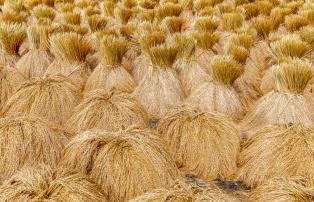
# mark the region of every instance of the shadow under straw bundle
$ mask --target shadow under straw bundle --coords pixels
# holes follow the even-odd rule
[[[36,166],[43,163],[55,168],[60,158],[61,152],[63,148],[68,142],[69,134],[62,130],[57,128],[41,118],[34,116],[18,114],[14,114],[1,119],[0,120],[0,127],[1,135],[0,144],[1,148],[0,155],[1,153],[0,161],[1,165],[0,172],[0,182],[9,178],[25,165],[31,165]]]
[[[50,26],[32,26],[27,29],[28,42],[29,46],[29,51],[24,55],[20,58],[16,64],[16,68],[27,78],[38,77],[42,77],[53,60],[52,56],[49,51],[49,36],[52,30]]]
[[[87,79],[91,72],[91,70],[86,63],[86,58],[88,54],[89,54],[91,50],[91,46],[90,42],[88,38],[72,32],[66,33],[57,33],[51,36],[49,41],[50,43],[50,50],[55,57],[55,59],[48,68],[45,75],[52,75],[61,74],[66,76],[70,78],[75,82],[82,87],[84,86]]]
[[[122,61],[123,57],[127,50],[128,46],[127,40],[121,37],[117,38],[110,36],[102,38],[100,47],[102,55],[102,62],[97,66],[89,77],[86,83],[84,91],[85,94],[91,91],[96,89],[100,89],[109,90],[113,88],[123,91],[131,93],[134,89],[136,85],[131,75],[126,71],[122,65]]]
[[[73,139],[63,151],[63,156],[59,164],[59,169],[69,169],[89,175],[101,187],[109,201],[115,202],[122,201],[126,201],[156,188],[166,188],[170,186],[174,183],[175,179],[179,178],[179,173],[173,160],[161,140],[148,129],[141,129],[133,127],[115,132],[109,132],[98,130],[84,132]]]
[[[173,155],[180,170],[186,173],[192,173],[204,180],[213,180],[217,178],[224,179],[232,179],[235,175],[237,171],[237,157],[240,147],[240,135],[235,125],[229,120],[221,115],[203,112],[197,108],[192,107],[188,105],[184,105],[169,111],[160,121],[156,129],[159,133],[161,138],[167,143]]]
[[[246,116],[241,123],[243,132],[250,136],[252,132],[269,125],[274,124],[279,124],[298,123],[306,125],[313,125],[314,117],[314,108],[312,98],[309,96],[304,95],[304,90],[313,76],[312,68],[310,64],[299,60],[297,63],[284,63],[279,66],[274,73],[274,76],[276,84],[276,89],[268,93],[258,100],[250,112]]]
[[[99,129],[103,129],[109,131],[116,131],[122,128],[126,128],[132,125],[138,125],[136,126],[146,127],[148,124],[148,118],[146,113],[142,107],[138,103],[134,97],[127,93],[122,92],[118,90],[112,90],[108,91],[102,90],[96,90],[87,95],[76,108],[74,108],[72,115],[68,120],[66,124],[67,128],[71,131],[76,133],[95,128]]]
[[[11,202],[16,201],[61,201],[65,202],[76,201],[85,201],[98,202],[100,201],[107,202],[106,198],[94,182],[84,175],[77,173],[72,173],[68,175],[62,176],[55,176],[55,172],[47,165],[42,164],[38,166],[26,166],[24,167],[2,185],[0,187],[0,200],[5,201]]]
[[[20,47],[26,37],[26,34],[24,26],[19,24],[12,24],[0,23],[0,44],[1,48],[0,55],[0,63],[6,66],[15,67],[15,63],[17,62],[20,57],[18,53]]]
[[[243,66],[228,56],[215,56],[211,62],[211,76],[213,80],[204,84],[196,90],[187,98],[187,102],[198,107],[202,110],[209,112],[217,112],[236,120],[240,119],[243,115],[243,108],[238,95],[232,85],[237,78],[242,74],[244,70]]]
[[[73,108],[78,104],[80,97],[79,91],[79,87],[75,85],[72,81],[65,77],[61,75],[58,75],[41,78],[35,78],[20,85],[16,91],[10,98],[7,102],[5,106],[2,110],[2,115],[6,115],[11,114],[17,112],[28,114],[36,115],[46,119],[58,125],[63,125],[66,120],[68,119]]]
[[[150,48],[148,52],[151,62],[151,64],[147,67],[148,71],[135,89],[134,94],[139,102],[145,109],[148,113],[151,118],[155,118],[162,117],[167,111],[169,109],[181,103],[184,97],[184,94],[181,85],[174,69],[172,69],[174,63],[176,59],[178,48],[166,45],[160,45]]]
[[[258,187],[271,178],[276,176],[289,177],[302,176],[307,183],[313,185],[313,179],[314,175],[311,168],[314,168],[314,150],[309,146],[314,144],[314,127],[308,127],[298,124],[291,124],[289,125],[275,125],[266,127],[253,134],[248,140],[244,142],[239,158],[239,167],[238,179],[242,181],[250,187]]]

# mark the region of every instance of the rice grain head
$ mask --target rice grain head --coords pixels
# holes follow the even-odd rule
[[[170,110],[160,121],[157,127],[160,136],[168,145],[174,157],[179,168],[185,173],[192,173],[204,180],[213,180],[217,178],[224,179],[232,179],[235,175],[237,171],[237,164],[236,166],[237,157],[240,147],[240,134],[233,122],[220,115],[212,113],[204,112],[197,108],[188,105],[184,105]]]
[[[298,201],[309,202],[314,200],[314,190],[312,187],[308,187],[304,182],[304,180],[300,177],[285,178],[283,177],[274,177],[261,185],[250,193],[247,202],[262,202],[285,201]]]
[[[28,81],[20,85],[16,91],[10,98],[7,102],[5,106],[2,110],[2,114],[5,115],[11,114],[17,112],[40,116],[56,124],[61,125],[67,120],[71,113],[73,108],[78,104],[80,97],[79,91],[79,87],[76,85],[69,79],[61,75],[52,76],[41,78],[35,78]]]
[[[3,184],[0,188],[0,200],[11,202],[16,201],[61,201],[65,202],[76,201],[89,201],[93,202],[102,201],[107,202],[106,198],[94,182],[84,175],[77,173],[72,173],[68,175],[62,176],[55,176],[55,173],[52,168],[47,165],[42,164],[38,166],[25,166],[18,172]]]
[[[138,103],[133,96],[118,90],[113,89],[109,91],[101,90],[96,90],[87,95],[81,102],[73,111],[71,116],[68,120],[66,125],[70,131],[77,133],[90,129],[103,129],[109,131],[116,131],[122,128],[126,128],[132,125],[137,125],[142,127],[146,127],[148,123],[148,118],[146,113],[143,109]]]
[[[273,125],[265,127],[253,134],[248,140],[244,142],[239,158],[239,166],[238,179],[242,181],[247,185],[253,188],[260,186],[275,176],[290,177],[303,176],[308,185],[313,185],[313,177],[314,175],[310,168],[314,166],[314,151],[310,145],[314,144],[314,128],[310,126],[306,127],[301,124],[291,124],[287,125]]]
[[[2,165],[0,169],[0,182],[8,179],[24,166],[29,165],[37,166],[43,163],[55,168],[61,156],[61,152],[63,148],[68,142],[69,134],[63,130],[56,127],[43,119],[39,117],[29,115],[17,114],[13,114],[0,119],[0,130],[2,135],[0,140],[1,150],[1,154],[0,161]]]
[[[168,152],[167,147],[163,145],[162,141],[148,129],[142,129],[135,127],[131,127],[126,129],[115,132],[108,132],[100,130],[87,131],[79,135],[72,140],[63,151],[63,156],[59,164],[59,169],[71,169],[89,175],[102,189],[109,201],[126,201],[156,188],[166,188],[170,186],[174,183],[175,179],[179,178],[179,173],[172,158]]]

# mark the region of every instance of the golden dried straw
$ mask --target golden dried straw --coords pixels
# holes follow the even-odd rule
[[[229,2],[223,2],[221,3],[216,5],[216,6],[221,14],[234,12],[236,9],[235,5],[233,3]]]
[[[264,183],[256,189],[250,192],[249,196],[247,200],[249,202],[262,202],[285,201],[295,201],[310,202],[314,200],[314,187],[308,187],[302,178],[302,177],[285,178],[283,177],[274,177],[274,178]]]
[[[182,10],[182,9],[181,5],[172,3],[167,3],[158,7],[156,11],[156,18],[159,22],[160,21],[167,17],[178,16],[181,14]]]
[[[96,6],[96,2],[91,0],[77,0],[75,3],[76,6],[82,9],[82,8],[86,8],[92,6],[90,7],[94,7]]]
[[[59,5],[61,7],[59,9],[61,13],[64,13],[73,12],[75,5],[71,3],[63,3]]]
[[[106,27],[107,23],[107,19],[100,15],[94,15],[87,17],[88,23],[90,28],[92,32],[95,32],[100,30],[104,30]]]
[[[23,23],[25,20],[25,16],[23,14],[13,10],[6,10],[8,11],[3,11],[0,15],[0,22],[3,23]]]
[[[214,8],[210,7],[206,7],[202,9],[198,12],[198,16],[213,16],[214,14]]]
[[[286,177],[303,176],[308,184],[313,184],[312,178],[313,180],[314,175],[310,168],[314,166],[314,150],[309,145],[314,144],[314,127],[308,127],[298,124],[291,124],[289,125],[274,125],[263,128],[252,135],[248,140],[244,142],[239,158],[239,167],[238,179],[242,181],[251,187],[257,187],[273,177],[278,176]]]
[[[137,0],[122,0],[122,3],[125,7],[130,8],[136,7],[138,3]]]
[[[29,114],[37,115],[55,123],[61,125],[67,120],[71,113],[73,108],[78,104],[80,97],[78,86],[72,83],[69,79],[65,77],[60,75],[55,76],[40,78],[36,78],[22,84],[10,98],[7,102],[5,106],[2,110],[2,114],[6,114],[5,115],[13,113],[18,112]]]
[[[242,46],[237,46],[233,45],[228,48],[227,53],[228,54],[236,61],[241,64],[245,64],[246,62],[246,61],[250,55],[250,53],[246,48]]]
[[[303,92],[311,78],[312,80],[313,74],[311,64],[298,60],[292,63],[284,63],[275,69],[274,76],[277,89],[268,93],[261,98],[243,120],[242,123],[243,131],[248,133],[249,136],[254,131],[271,124],[277,124],[300,123],[306,125],[313,125],[314,117],[314,109],[312,97],[304,96]]]
[[[57,166],[63,148],[68,142],[69,134],[63,130],[56,127],[41,118],[34,116],[19,114],[13,114],[4,118],[0,119],[0,127],[1,135],[0,144],[1,148],[0,155],[1,153],[0,161],[1,165],[0,172],[0,181],[6,180],[16,173],[21,168],[26,165],[33,165],[35,166],[44,163],[54,168]]]
[[[0,187],[0,200],[11,202],[16,201],[61,201],[65,202],[76,201],[88,201],[95,202],[102,201],[107,202],[106,198],[94,182],[84,175],[77,173],[72,173],[68,175],[62,176],[55,176],[55,172],[47,165],[40,165],[35,167],[27,166],[18,172],[7,181]]]
[[[27,32],[28,38],[28,42],[30,50],[20,58],[16,64],[16,68],[24,74],[27,78],[38,77],[42,77],[45,73],[48,67],[52,61],[52,57],[49,51],[49,35],[51,32],[51,27],[45,26],[33,26],[28,28]]]
[[[154,67],[159,68],[172,68],[172,66],[176,59],[178,51],[178,48],[174,46],[161,45],[157,45],[157,46],[152,47],[148,50],[148,54],[152,63]]]
[[[97,9],[99,8],[91,7],[86,7],[88,8],[84,9],[84,12],[87,17],[93,16],[96,15],[101,15],[101,10]]]
[[[34,7],[32,11],[32,16],[33,16],[37,19],[44,18],[48,18],[52,20],[55,18],[56,14],[54,9],[45,5],[39,5],[35,7]]]
[[[197,42],[197,46],[204,50],[211,49],[214,45],[215,44],[219,41],[220,37],[219,33],[215,32],[214,33],[206,32],[202,32],[204,31],[200,32],[193,33],[193,35]]]
[[[147,126],[148,119],[146,113],[143,109],[138,103],[135,98],[128,94],[118,90],[113,89],[109,91],[101,90],[96,90],[87,95],[77,107],[73,111],[72,115],[67,122],[67,126],[69,130],[76,133],[90,129],[98,128],[99,129],[103,129],[109,131],[116,131],[122,128],[126,128],[132,125],[136,125],[144,127]]]
[[[198,17],[196,21],[194,27],[195,30],[205,32],[211,32],[209,33],[215,32],[218,27],[220,23],[219,19],[214,17]]]
[[[161,140],[148,129],[143,129],[132,127],[127,129],[114,132],[108,132],[100,130],[87,131],[79,135],[72,140],[63,151],[63,156],[59,164],[59,169],[69,169],[83,173],[91,176],[102,189],[109,200],[113,202],[120,201],[126,201],[156,188],[168,187],[172,185],[175,179],[179,178],[178,170],[173,160]]]
[[[23,3],[24,7],[28,10],[30,11],[31,10],[35,7],[41,3],[40,0],[24,0]]]
[[[227,13],[222,15],[222,29],[226,31],[231,31],[236,30],[242,27],[244,20],[244,18],[242,14],[238,12],[235,12],[231,13]]]
[[[114,10],[115,6],[116,6],[114,2],[110,1],[104,1],[103,4],[102,8],[106,16],[113,16],[114,14]]]
[[[69,12],[65,12],[67,13],[63,13],[62,16],[62,22],[66,24],[75,25],[80,25],[81,23],[81,14],[79,13]]]
[[[286,28],[290,31],[294,31],[298,30],[302,27],[308,25],[309,23],[306,17],[305,17],[301,15],[296,14],[294,15],[289,15],[285,17],[284,24]]]
[[[300,28],[301,29],[297,31],[297,33],[303,41],[307,42],[310,46],[313,46],[314,44],[314,26],[310,25],[312,26],[307,26]]]
[[[164,20],[162,22],[170,34],[173,34],[178,32],[182,32],[184,28],[185,22],[185,20],[183,18],[174,16],[172,17],[168,17],[164,18]]]
[[[114,15],[115,19],[119,22],[117,23],[123,24],[127,24],[128,22],[131,18],[133,14],[133,13],[132,9],[124,7],[116,7],[114,10]]]
[[[267,39],[268,37],[268,36],[274,28],[273,19],[271,17],[265,16],[257,16],[259,17],[252,18],[250,21],[251,26],[256,29],[258,36],[264,39]]]
[[[256,1],[254,2],[257,6],[259,10],[259,15],[262,15],[269,16],[271,12],[274,7],[274,6],[273,2],[266,0],[259,0],[261,1]]]
[[[242,46],[248,50],[254,45],[254,38],[255,40],[254,34],[253,34],[249,32],[239,32],[241,33],[237,33],[232,36],[229,43],[233,45],[240,46]]]
[[[259,11],[258,5],[252,2],[253,3],[248,3],[241,5],[240,9],[241,8],[243,8],[246,18],[247,19],[249,19],[259,16],[260,9]]]
[[[240,147],[240,134],[235,125],[228,119],[220,115],[211,113],[203,112],[199,109],[188,105],[184,105],[171,110],[161,119],[157,127],[160,136],[168,145],[174,157],[179,168],[184,172],[191,172],[202,179],[209,180],[213,180],[218,177],[224,179],[232,179],[237,171],[237,167],[236,163],[237,157]]]

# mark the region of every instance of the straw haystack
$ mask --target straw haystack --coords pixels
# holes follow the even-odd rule
[[[2,109],[7,101],[18,88],[25,80],[24,76],[16,69],[13,67],[0,65],[0,85],[0,108]]]
[[[312,98],[303,94],[303,92],[309,82],[313,76],[312,68],[310,64],[304,61],[300,61],[297,63],[285,63],[280,65],[274,73],[276,84],[276,89],[263,96],[260,100],[258,100],[251,110],[242,121],[242,130],[249,135],[259,129],[266,126],[273,124],[301,123],[305,125],[313,125],[314,117],[314,108]]]
[[[157,127],[157,130],[162,138],[168,145],[180,169],[185,172],[191,172],[203,179],[209,180],[213,180],[218,177],[224,179],[231,179],[235,174],[237,170],[236,160],[240,147],[240,135],[235,125],[229,120],[220,115],[203,112],[196,108],[187,105],[185,106],[178,107],[168,112],[160,121]]]
[[[302,177],[287,178],[276,177],[266,182],[250,193],[247,202],[263,202],[286,201],[295,201],[310,202],[314,200],[314,187],[307,187],[302,178]]]
[[[92,92],[86,97],[82,101],[73,111],[72,115],[69,119],[66,124],[69,130],[77,133],[85,130],[94,128],[103,129],[110,131],[116,131],[122,128],[125,128],[132,125],[136,125],[146,127],[148,123],[148,120],[146,112],[143,109],[138,103],[135,98],[128,94],[118,90],[104,91],[106,90],[98,90]]]
[[[55,60],[53,62],[48,68],[46,72],[47,75],[52,75],[61,74],[66,76],[72,79],[76,83],[81,86],[84,85],[91,71],[87,65],[85,61],[87,56],[91,49],[91,45],[89,41],[86,37],[80,35],[72,32],[67,33],[59,33],[55,34],[50,37],[50,50],[53,54],[55,56]]]
[[[42,163],[46,163],[52,167],[56,167],[56,165],[59,160],[61,151],[68,141],[69,134],[62,130],[55,127],[42,119],[38,117],[19,114],[7,116],[4,118],[0,119],[0,129],[1,133],[0,144],[0,162],[1,166],[0,171],[0,182],[10,177],[25,165],[38,165]]]
[[[80,98],[79,89],[73,82],[67,78],[61,75],[52,76],[41,78],[35,78],[22,84],[10,98],[7,102],[1,113],[5,115],[13,113],[18,112],[37,115],[55,123],[61,125],[67,120],[71,113],[73,108],[78,104]]]
[[[97,202],[102,201],[106,202],[106,199],[98,187],[84,175],[76,173],[72,173],[68,175],[64,176],[56,176],[53,170],[49,166],[45,165],[39,165],[38,167],[34,167],[28,166],[23,168],[8,180],[0,186],[0,200],[9,202],[20,201],[56,201],[69,202],[73,201],[82,202],[86,201]]]
[[[173,183],[175,179],[179,178],[178,171],[173,160],[161,140],[154,135],[149,129],[141,129],[132,127],[127,129],[114,132],[108,132],[99,130],[87,131],[75,137],[63,151],[63,156],[59,164],[59,169],[69,169],[90,175],[103,190],[109,201],[126,201],[153,189],[156,188],[168,187]]]
[[[179,47],[178,55],[177,58],[178,58],[173,67],[177,72],[178,73],[178,77],[181,83],[182,87],[183,90],[186,96],[190,95],[192,91],[193,91],[199,87],[205,82],[210,80],[210,78],[206,71],[196,62],[195,57],[195,53],[196,43],[194,39],[186,35],[178,34],[180,35],[175,35],[174,39],[176,43]]]
[[[27,29],[27,33],[29,42],[30,50],[24,55],[20,58],[16,64],[16,68],[27,78],[38,77],[42,77],[45,73],[48,67],[53,60],[51,55],[49,51],[49,34],[51,30],[48,26],[34,26]]]
[[[16,62],[17,62],[20,57],[18,53],[20,47],[26,37],[25,29],[24,29],[23,25],[17,24],[12,24],[0,23],[0,47],[1,45],[0,54],[0,63],[3,65],[7,66],[14,67]]]
[[[142,81],[139,83],[134,92],[135,97],[148,113],[150,117],[156,117],[154,118],[162,117],[167,111],[169,109],[181,103],[184,95],[181,85],[175,71],[172,68],[176,58],[178,49],[174,47],[166,45],[159,45],[149,49],[148,53],[150,57],[151,63],[148,67],[148,71]]]
[[[88,79],[85,86],[84,93],[87,94],[91,91],[98,89],[103,89],[107,91],[113,88],[126,92],[131,93],[134,89],[136,85],[132,77],[123,67],[121,63],[123,57],[127,50],[127,40],[123,38],[104,37],[101,42],[102,61],[94,70]]]
[[[217,112],[230,117],[236,120],[241,118],[243,115],[243,108],[238,95],[234,88],[232,86],[233,82],[242,74],[244,70],[243,66],[228,56],[216,56],[212,59],[211,66],[211,74],[213,81],[207,82],[201,86],[196,90],[187,98],[187,102],[200,108],[201,110],[209,112]]]
[[[296,176],[303,176],[305,180],[311,183],[313,182],[314,174],[311,169],[314,167],[314,150],[310,145],[314,144],[314,128],[297,124],[284,126],[276,125],[263,128],[252,135],[243,145],[239,161],[240,168],[238,176],[240,180],[244,181],[248,186],[255,187],[260,185],[269,179],[275,176],[291,177]]]

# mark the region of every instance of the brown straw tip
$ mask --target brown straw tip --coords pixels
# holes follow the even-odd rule
[[[97,8],[93,7],[86,7],[88,8],[84,9],[84,14],[88,17],[96,15],[101,15],[101,10]]]
[[[232,85],[235,80],[244,72],[244,67],[230,56],[224,56],[218,55],[213,58],[211,62],[212,72],[212,76],[214,80],[215,81],[219,83],[227,86]]]
[[[171,33],[173,33],[182,32],[185,24],[185,20],[184,19],[180,17],[173,16],[171,17],[167,17],[163,20],[162,24],[163,23],[167,30]]]
[[[120,65],[122,61],[122,59],[124,55],[128,49],[128,41],[123,37],[116,37],[110,36],[106,36],[102,38],[100,46],[101,50],[103,54],[103,62],[107,65],[113,66],[118,65]]]
[[[306,87],[308,83],[313,77],[313,72],[312,68],[311,63],[308,62],[304,60],[298,59],[290,59],[279,65],[279,66],[275,71],[275,77],[277,84],[278,90],[284,91],[288,91],[292,93],[300,94],[303,93],[303,92]]]
[[[150,57],[152,63],[154,67],[165,68],[171,68],[176,59],[178,51],[178,47],[171,46],[164,44],[155,46],[149,48],[148,53]]]
[[[12,54],[17,54],[20,46],[23,42],[26,37],[26,33],[25,28],[23,25],[15,23],[15,24],[0,23],[0,44],[2,49],[6,52]]]
[[[70,32],[66,33],[57,33],[51,36],[50,39],[50,49],[55,56],[60,59],[71,62],[75,62],[80,63],[85,62],[86,57],[90,51],[91,50],[91,46],[90,42],[86,37],[74,32]]]

